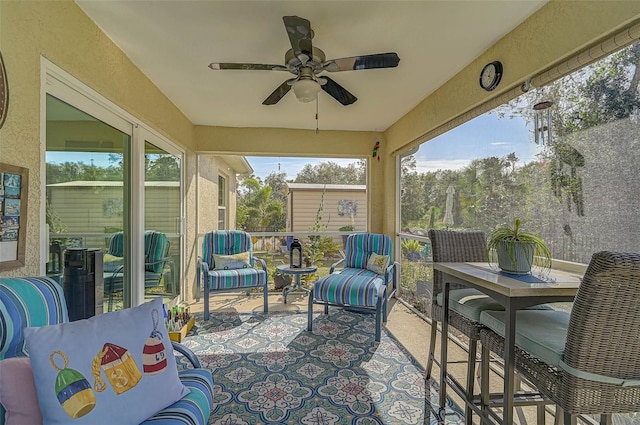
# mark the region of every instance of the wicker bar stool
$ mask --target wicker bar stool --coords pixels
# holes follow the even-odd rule
[[[593,255],[575,299],[571,314],[554,311],[519,311],[516,315],[515,368],[557,406],[556,423],[559,418],[558,412],[563,410],[564,424],[576,424],[577,415],[601,414],[601,424],[610,424],[612,413],[640,412],[640,363],[638,356],[640,349],[640,254],[603,251]],[[504,339],[500,332],[501,322],[504,326],[504,312],[482,312],[481,323],[487,326],[480,331],[480,340],[483,345],[502,357],[504,350]]]
[[[474,378],[479,330],[483,327],[479,322],[479,314],[485,310],[505,310],[500,304],[488,296],[478,291],[456,283],[450,283],[450,295],[448,324],[469,338],[469,346],[467,362],[468,366],[465,388],[465,392],[469,400],[473,399]],[[479,231],[469,232],[431,229],[428,233],[432,247],[433,262],[481,262],[486,261],[486,237],[484,233]],[[432,319],[428,360],[426,370],[426,379],[430,379],[433,363],[441,365],[435,358],[435,351],[437,332],[437,322],[442,322],[444,312],[442,303],[444,282],[442,273],[434,269],[431,314]],[[472,424],[472,410],[468,405],[465,410],[465,420],[467,424]]]

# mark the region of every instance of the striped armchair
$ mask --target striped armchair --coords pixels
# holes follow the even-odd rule
[[[265,261],[253,256],[253,247],[250,234],[240,230],[220,230],[207,233],[204,237],[202,255],[198,259],[197,288],[199,297],[201,279],[204,287],[204,320],[209,320],[210,315],[209,302],[209,297],[212,290],[217,292],[245,290],[259,287],[263,287],[264,307],[264,312],[268,312],[268,273]],[[256,262],[260,265],[260,269],[254,267]]]
[[[158,287],[162,281],[166,288],[170,282],[173,297],[176,295],[176,282],[174,281],[173,264],[170,259],[169,254],[170,242],[167,235],[161,232],[150,230],[146,230],[145,235],[145,288]],[[108,311],[112,311],[114,293],[123,291],[124,264],[123,260],[124,254],[124,237],[123,232],[116,232],[110,238],[107,254],[110,254],[109,261],[105,261],[104,266],[104,282],[105,294],[108,298]],[[169,280],[165,275],[165,271],[167,264],[169,267]]]
[[[35,327],[63,323],[68,321],[68,313],[63,291],[59,284],[47,277],[26,277],[22,278],[0,278],[0,361],[12,357],[27,356],[23,330],[26,327]],[[187,357],[194,368],[178,372],[181,382],[190,389],[190,393],[177,402],[159,412],[142,424],[159,424],[168,425],[189,424],[207,424],[213,405],[213,380],[210,370],[202,368],[196,356],[188,348],[174,342],[174,349]],[[0,404],[0,425],[4,423],[4,411]]]
[[[308,323],[308,330],[312,331],[313,313],[313,303],[324,304],[324,313],[328,314],[328,305],[355,307],[359,309],[370,310],[376,314],[376,329],[375,340],[380,341],[382,321],[387,322],[387,302],[394,294],[397,288],[396,264],[393,260],[393,250],[391,238],[387,235],[366,233],[348,235],[345,246],[345,258],[331,266],[329,275],[321,278],[315,284],[309,296]],[[336,267],[343,263],[343,268],[336,272]]]

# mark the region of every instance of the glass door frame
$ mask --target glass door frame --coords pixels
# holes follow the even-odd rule
[[[132,307],[144,303],[144,264],[145,260],[144,247],[144,190],[145,138],[170,153],[180,158],[181,163],[180,184],[180,248],[181,264],[184,264],[184,230],[185,198],[184,193],[185,169],[184,165],[185,151],[177,145],[144,123],[45,58],[41,56],[40,91],[40,136],[41,146],[40,169],[41,204],[40,211],[40,274],[45,276],[49,245],[49,236],[46,218],[46,98],[49,94],[131,136],[130,150],[129,155],[131,167],[125,171],[125,180],[129,180],[129,191],[125,194],[129,211],[125,226],[129,228],[128,252],[128,256],[125,260],[129,272],[127,281],[132,282],[143,282],[135,288],[129,284],[131,294],[130,303]],[[176,272],[181,286],[180,297],[184,295],[183,280],[183,266]]]

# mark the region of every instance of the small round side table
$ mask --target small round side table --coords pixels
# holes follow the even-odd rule
[[[278,272],[295,276],[295,281],[293,285],[289,285],[283,288],[283,295],[284,303],[287,304],[287,297],[290,292],[297,288],[300,288],[310,293],[310,290],[306,288],[301,286],[301,276],[315,273],[317,270],[316,266],[303,267],[297,268],[290,267],[289,265],[284,264],[282,265],[278,265],[276,268]]]

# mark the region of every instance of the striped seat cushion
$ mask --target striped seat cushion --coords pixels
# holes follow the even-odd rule
[[[382,276],[366,269],[348,268],[344,268],[339,272],[323,277],[316,282],[313,288],[313,296],[315,300],[345,305],[375,307],[379,297],[383,296],[386,287]]]
[[[190,425],[207,424],[213,407],[213,379],[211,373],[205,369],[189,369],[179,371],[179,377],[181,382],[190,389],[190,393],[175,403],[157,413],[151,418],[141,424],[166,425],[174,425],[183,424]]]
[[[264,270],[260,270],[253,268],[244,268],[242,269],[220,270],[212,270],[208,271],[209,281],[209,289],[212,290],[231,289],[261,286],[265,281],[266,277],[266,273]]]
[[[0,278],[0,359],[27,355],[23,331],[24,327],[34,327],[68,322],[68,314],[62,288],[54,281],[46,277],[26,277],[24,278]]]

